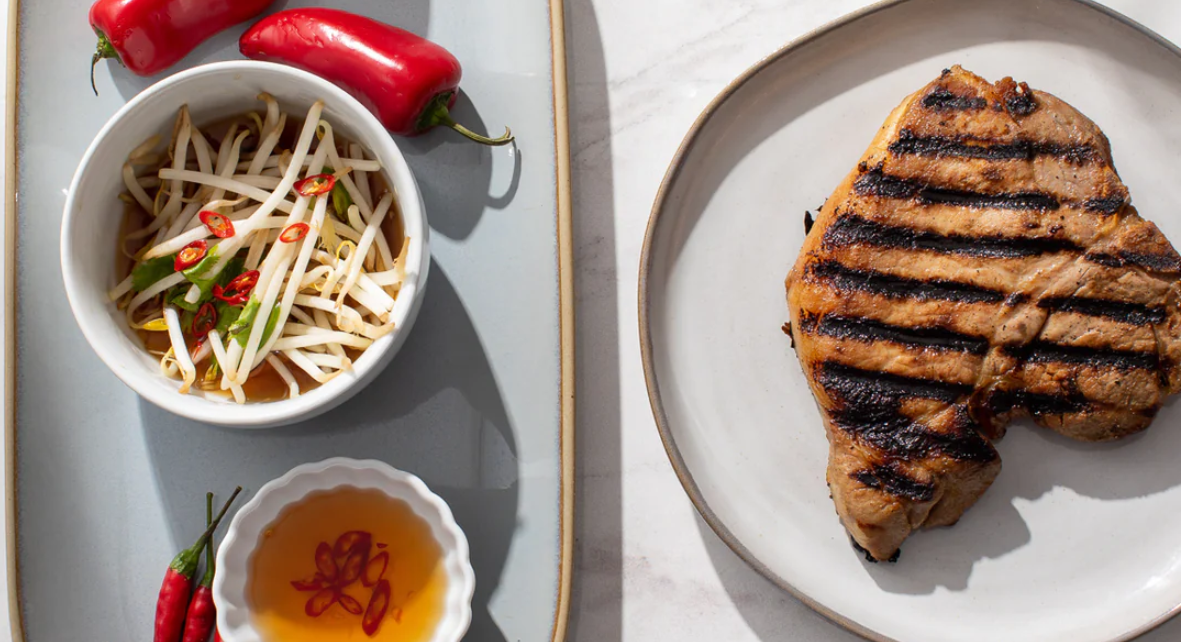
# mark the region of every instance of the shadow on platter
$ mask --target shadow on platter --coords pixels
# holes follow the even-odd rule
[[[489,614],[488,605],[498,585],[516,526],[518,502],[518,466],[516,440],[495,379],[470,318],[446,273],[436,264],[432,265],[420,315],[404,346],[387,369],[351,400],[315,419],[289,427],[266,430],[240,430],[217,428],[183,419],[140,399],[144,438],[173,539],[182,542],[200,524],[202,492],[213,489],[222,498],[238,483],[247,488],[239,507],[264,484],[297,465],[340,456],[383,461],[418,476],[447,501],[468,538],[477,581],[473,605],[472,639],[502,642],[506,639]]]
[[[462,240],[470,236],[487,208],[502,209],[514,198],[520,179],[522,158],[515,144],[494,148],[474,143],[442,126],[420,136],[394,137],[413,172],[423,198],[432,231],[453,240]],[[499,136],[503,131],[489,131],[471,99],[461,90],[451,112],[456,120],[480,134]],[[497,195],[490,194],[494,166],[505,160],[504,155],[508,156],[513,169],[509,180],[498,180]],[[456,185],[462,185],[465,189],[457,190]]]
[[[576,435],[577,478],[575,513],[574,575],[568,628],[570,641],[620,642],[623,637],[623,546],[619,299],[614,196],[612,130],[604,49],[596,9],[592,0],[571,0],[567,2],[566,24],[568,41],[573,216],[573,236],[578,247],[574,284],[577,316]],[[634,337],[634,328],[626,328],[629,337]]]

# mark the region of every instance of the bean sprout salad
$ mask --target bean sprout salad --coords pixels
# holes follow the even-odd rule
[[[383,181],[381,164],[357,144],[335,135],[331,124],[322,119],[323,102],[314,103],[300,126],[288,126],[289,116],[272,96],[261,94],[264,109],[199,130],[186,107],[180,108],[169,146],[161,151],[159,135],[134,148],[122,169],[127,213],[119,241],[125,277],[109,294],[149,352],[159,357],[162,374],[181,381],[180,393],[196,390],[232,397],[237,403],[292,398],[351,369],[353,361],[373,342],[394,330],[391,312],[406,275],[406,240],[402,234],[395,194]]]

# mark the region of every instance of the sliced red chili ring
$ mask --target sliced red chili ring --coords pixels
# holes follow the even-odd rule
[[[212,302],[205,302],[198,310],[192,323],[191,333],[194,338],[200,340],[204,340],[210,331],[216,327],[218,315],[215,307]]]
[[[233,223],[228,217],[211,210],[204,210],[199,213],[200,220],[213,235],[218,238],[228,238],[234,236],[235,232]]]
[[[184,247],[176,256],[174,263],[174,270],[181,271],[189,268],[200,262],[207,254],[208,246],[205,240],[197,240]]]
[[[260,274],[258,270],[250,270],[239,275],[229,282],[224,288],[218,284],[214,284],[212,292],[216,298],[230,305],[240,305],[246,302],[258,281]]]
[[[240,293],[249,293],[256,285],[261,273],[257,270],[250,270],[239,275],[229,282],[227,286],[227,290],[233,290]]]
[[[294,186],[295,190],[302,196],[307,197],[326,194],[332,190],[336,182],[336,176],[329,174],[318,174],[296,182]]]
[[[224,302],[229,305],[234,306],[245,304],[249,299],[249,293],[235,294],[228,293],[230,292],[218,284],[214,284],[212,291],[213,296],[217,299]]]
[[[308,224],[300,222],[291,225],[284,229],[279,236],[279,241],[286,243],[294,243],[304,238],[308,233],[310,228]]]

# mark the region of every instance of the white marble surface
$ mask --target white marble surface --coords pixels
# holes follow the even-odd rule
[[[642,376],[636,316],[637,269],[648,213],[668,163],[694,119],[712,98],[741,71],[795,37],[870,3],[859,0],[744,0],[736,3],[701,0],[567,0],[578,308],[578,467],[576,571],[570,635],[571,642],[647,641],[652,640],[761,642],[850,642],[860,639],[826,621],[749,569],[705,525],[680,488],[655,429]],[[1181,43],[1181,3],[1165,0],[1111,0],[1107,4]],[[1140,639],[1144,642],[1181,640],[1181,618]]]

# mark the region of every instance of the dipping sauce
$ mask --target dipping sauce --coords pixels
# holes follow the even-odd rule
[[[266,642],[324,642],[347,641],[424,642],[432,636],[442,614],[447,583],[440,546],[432,536],[429,525],[404,502],[377,490],[346,487],[312,494],[299,503],[286,509],[264,532],[252,558],[247,587],[254,625]],[[384,616],[380,616],[380,594],[387,581],[389,594]],[[344,597],[333,598],[336,590]]]

